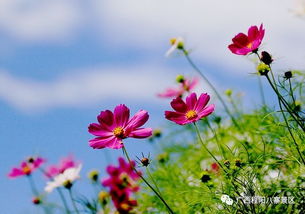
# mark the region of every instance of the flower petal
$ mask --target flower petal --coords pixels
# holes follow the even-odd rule
[[[194,110],[195,106],[197,102],[197,97],[196,93],[191,93],[190,95],[186,97],[186,101],[187,109],[190,110]]]
[[[130,132],[129,137],[138,138],[146,138],[152,135],[152,129],[150,128],[140,128],[135,130],[134,130]]]
[[[114,117],[113,113],[109,110],[105,110],[107,111],[103,111],[99,114],[101,115],[98,115],[97,119],[100,124],[105,124],[110,127],[112,126],[114,121]]]
[[[129,121],[126,127],[126,131],[130,130],[130,131],[134,129],[138,128],[145,124],[149,118],[149,116],[148,112],[144,110],[141,110],[135,114]]]
[[[178,112],[166,111],[165,110],[165,115],[166,119],[170,120],[180,125],[183,125],[187,123],[187,120],[184,114]]]
[[[215,108],[215,106],[216,105],[212,104],[210,105],[205,108],[200,112],[199,111],[198,116],[200,119],[209,115],[214,112]]]
[[[129,119],[130,113],[130,112],[129,108],[124,105],[125,104],[121,104],[117,106],[116,107],[114,110],[114,116],[116,125],[119,126],[125,127],[125,126],[127,123]]]
[[[187,107],[184,101],[179,97],[178,97],[174,99],[173,99],[170,104],[171,104],[172,107],[175,111],[183,113],[187,111]]]
[[[260,34],[258,30],[258,27],[256,26],[251,26],[248,31],[248,38],[250,42],[251,40],[251,42],[256,40],[258,39]]]
[[[102,128],[106,127],[96,123],[91,123],[93,124],[90,124],[88,128],[88,132],[96,136],[103,137],[108,137],[112,135],[114,134],[108,129],[110,128],[104,129]]]
[[[206,93],[202,93],[199,98],[195,106],[195,109],[193,109],[197,112],[199,112],[206,106],[210,99],[210,96]]]
[[[234,44],[241,48],[242,47],[244,47],[248,45],[249,43],[248,36],[243,33],[240,33],[236,35],[232,40]]]
[[[99,149],[106,148],[106,147],[115,149],[122,148],[123,145],[120,140],[119,142],[115,136],[111,136],[113,137],[101,138],[103,137],[98,137],[89,141],[89,145],[95,149]]]
[[[24,175],[23,171],[17,168],[13,168],[12,171],[7,175],[11,178],[14,178],[19,176],[23,176]]]

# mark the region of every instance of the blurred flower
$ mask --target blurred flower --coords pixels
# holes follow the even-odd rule
[[[195,122],[206,116],[210,115],[214,110],[214,104],[206,106],[210,99],[210,97],[208,94],[204,93],[201,94],[198,100],[197,101],[197,96],[195,93],[191,93],[190,95],[186,97],[186,103],[179,97],[175,99],[171,102],[171,104],[172,108],[176,111],[165,111],[165,116],[167,119],[172,121],[180,125],[184,125],[186,124]]]
[[[99,176],[99,172],[96,170],[92,170],[88,173],[88,177],[91,181],[96,182],[97,182]]]
[[[198,77],[191,79],[184,78],[182,75],[178,75],[177,80],[178,84],[179,82],[180,84],[178,88],[169,88],[167,89],[162,93],[157,94],[158,97],[165,98],[171,98],[182,97],[186,92],[190,92],[198,85],[199,79]],[[183,78],[180,77],[182,76]],[[178,78],[179,76],[179,80]]]
[[[134,170],[135,162],[127,163],[124,159],[120,157],[118,161],[119,161],[119,166],[117,167],[111,165],[107,167],[107,171],[110,177],[102,181],[103,185],[110,188],[110,194],[113,202],[117,210],[121,213],[129,213],[129,211],[133,209],[133,207],[137,205],[137,201],[130,198],[131,194],[138,191],[139,187],[136,182],[139,178],[139,176]]]
[[[232,53],[239,55],[246,55],[251,52],[256,52],[258,49],[263,39],[265,31],[263,28],[263,24],[261,24],[259,30],[257,26],[251,26],[248,31],[248,35],[243,34],[245,33],[240,33],[238,34],[232,39],[233,43],[228,46]]]
[[[64,172],[55,176],[52,181],[48,181],[46,187],[45,186],[45,191],[49,193],[53,191],[53,189],[63,186],[68,189],[70,189],[72,186],[74,181],[80,178],[80,171],[82,167],[82,164],[80,164],[76,167],[74,167],[66,169]]]
[[[219,165],[215,162],[211,164],[211,171],[217,174],[217,172],[218,174],[220,169]]]
[[[13,178],[26,175],[28,176],[29,175],[36,169],[40,167],[41,164],[45,163],[45,161],[44,159],[40,157],[35,157],[37,158],[30,157],[32,158],[28,158],[28,160],[21,163],[20,168],[13,168],[9,174],[7,175],[11,178]]]
[[[141,110],[134,115],[130,120],[130,110],[124,105],[122,104],[115,107],[113,114],[110,110],[103,111],[98,115],[97,119],[99,123],[91,123],[88,128],[88,132],[98,137],[89,141],[89,145],[95,149],[99,149],[107,147],[115,149],[123,148],[123,144],[122,140],[128,137],[137,138],[146,138],[152,135],[152,128],[139,128],[147,122],[149,116],[147,111]]]
[[[232,89],[228,89],[226,90],[225,91],[225,95],[229,97],[231,96],[233,92]]]
[[[67,169],[74,167],[75,167],[80,164],[74,160],[72,155],[69,156],[61,159],[58,165],[52,165],[48,167],[46,171],[46,175],[49,177],[53,177],[59,174],[64,172]]]
[[[165,153],[162,153],[157,156],[157,160],[161,163],[164,163],[168,161],[169,159],[169,154],[167,152],[163,152]]]
[[[176,38],[172,38],[170,41],[171,45],[170,49],[166,52],[165,56],[168,57],[177,49],[183,49],[184,47],[184,41],[182,37],[178,37]]]
[[[98,198],[99,202],[103,204],[104,205],[108,204],[107,203],[107,199],[109,196],[109,194],[108,193],[104,191],[100,191],[98,195]]]

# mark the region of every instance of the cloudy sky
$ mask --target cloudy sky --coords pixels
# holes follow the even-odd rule
[[[250,58],[233,55],[227,48],[233,36],[240,32],[246,32],[249,26],[263,23],[266,30],[262,48],[269,51],[275,58],[274,69],[280,73],[288,69],[303,69],[305,65],[305,54],[304,50],[305,38],[305,20],[303,16],[305,5],[301,0],[258,0],[254,1],[236,0],[166,0],[121,0],[89,0],[85,1],[77,0],[0,0],[0,108],[1,112],[0,137],[2,151],[1,155],[0,202],[4,214],[34,213],[30,200],[30,193],[25,179],[7,180],[6,175],[11,166],[18,164],[19,160],[33,153],[39,153],[52,162],[71,152],[85,163],[85,170],[94,167],[103,169],[105,165],[104,151],[94,151],[86,145],[91,136],[86,131],[88,123],[94,122],[96,116],[102,109],[112,109],[116,104],[125,103],[130,107],[133,113],[143,108],[150,112],[151,119],[148,125],[154,127],[167,124],[162,118],[163,111],[168,107],[168,101],[156,99],[155,94],[173,83],[177,74],[196,76],[182,56],[176,55],[169,58],[163,57],[169,46],[169,39],[178,36],[184,37],[193,59],[217,87],[221,91],[230,88],[243,92],[245,101],[249,106],[256,105],[260,102],[257,89],[257,78],[253,75],[254,65]],[[126,144],[135,154],[152,149],[144,141],[131,141]],[[210,91],[202,80],[198,91]],[[109,151],[115,158],[120,152]],[[269,89],[266,84],[265,88],[267,95]]]

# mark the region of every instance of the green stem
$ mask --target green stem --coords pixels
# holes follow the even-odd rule
[[[258,77],[259,87],[260,93],[262,100],[263,105],[266,106],[265,96],[264,93],[261,79],[262,78]]]
[[[157,190],[160,195],[161,195],[161,192],[157,184],[150,171],[148,167],[146,167],[147,174],[148,174],[150,178]]]
[[[195,127],[198,138],[200,142],[204,148],[211,156],[224,171],[225,172],[227,173],[225,169],[222,165],[217,159],[210,151],[203,142],[202,138],[201,138],[199,130],[196,123],[193,123]]]
[[[206,119],[207,124],[212,133],[213,133],[216,140],[217,145],[219,149],[222,154],[223,158],[226,159],[226,157],[223,147],[221,145],[217,135],[215,131],[212,127],[208,119]]]
[[[76,213],[79,214],[80,214],[78,210],[74,200],[73,197],[71,188],[68,189],[70,198],[72,202],[72,204]]]
[[[166,207],[167,208],[169,213],[174,214],[174,213],[167,203],[166,202],[162,197],[149,183],[141,174],[141,173],[138,172],[135,167],[133,168],[134,170],[145,183],[156,195],[163,203]],[[123,152],[128,160],[130,164],[132,163],[127,151],[125,147],[123,145],[122,150],[123,148]]]
[[[182,49],[184,55],[191,66],[207,83],[214,92],[222,104],[226,112],[230,117],[235,126],[240,129],[242,127],[240,127],[232,114],[222,98],[215,87],[213,85],[201,71],[195,64],[190,57],[188,53],[185,49]]]

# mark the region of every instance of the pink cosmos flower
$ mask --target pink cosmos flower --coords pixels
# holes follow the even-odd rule
[[[197,96],[195,93],[191,93],[190,95],[186,97],[186,102],[185,102],[179,97],[173,100],[172,100],[171,104],[172,108],[176,111],[165,111],[165,116],[167,119],[172,121],[180,125],[184,125],[186,124],[195,122],[206,116],[210,115],[214,110],[215,107],[214,104],[210,105],[207,106],[208,101],[209,103],[210,97],[208,94],[204,93],[201,94],[198,100],[197,101]]]
[[[248,35],[243,34],[245,33],[240,33],[238,34],[232,39],[233,43],[228,46],[232,53],[239,55],[246,55],[251,52],[256,52],[260,45],[263,39],[265,31],[265,29],[263,29],[263,24],[261,24],[259,30],[257,26],[251,26],[248,30]]]
[[[130,120],[130,110],[124,105],[122,104],[115,107],[114,112],[112,112],[109,110],[103,111],[98,115],[97,119],[99,123],[91,123],[88,128],[88,132],[98,137],[89,141],[89,145],[95,149],[99,149],[107,147],[115,149],[123,148],[123,144],[122,140],[129,137],[136,138],[146,138],[152,135],[152,128],[139,128],[147,122],[149,116],[147,111],[141,110],[134,115]]]
[[[136,182],[139,178],[139,174],[134,171],[135,162],[127,163],[124,159],[120,157],[119,160],[119,166],[117,167],[111,165],[107,167],[107,171],[110,177],[102,181],[103,186],[110,188],[110,194],[113,202],[117,210],[121,213],[128,213],[133,207],[137,205],[137,201],[130,198],[132,193],[136,192],[140,189]]]
[[[36,169],[40,167],[40,165],[44,163],[45,161],[43,158],[39,157],[34,158],[30,157],[27,161],[22,161],[20,168],[13,168],[9,174],[7,175],[11,178],[13,178],[21,176],[28,176]]]
[[[199,81],[199,78],[196,77],[192,79],[186,79],[181,82],[179,87],[177,88],[169,88],[165,90],[166,91],[162,93],[158,93],[157,96],[163,98],[171,98],[182,97],[185,92],[189,92],[193,90],[195,88]]]
[[[59,164],[57,165],[52,165],[48,167],[46,171],[46,175],[49,177],[53,177],[64,172],[66,169],[75,167],[79,165],[79,163],[75,161],[74,162],[73,156],[70,155],[70,156],[64,158],[60,160]]]

